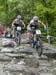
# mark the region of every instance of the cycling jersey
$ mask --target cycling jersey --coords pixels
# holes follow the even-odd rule
[[[33,26],[36,30],[38,28],[38,24],[42,22],[39,20],[38,20],[36,24],[33,19],[30,21],[30,25],[31,29]]]
[[[13,21],[13,23],[15,27],[23,25],[22,24],[22,20],[16,19]]]

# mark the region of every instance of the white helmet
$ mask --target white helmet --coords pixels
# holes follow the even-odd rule
[[[18,19],[22,19],[21,15],[18,15],[17,17]]]
[[[39,17],[38,16],[34,16],[33,19],[34,21],[38,21],[39,19]]]

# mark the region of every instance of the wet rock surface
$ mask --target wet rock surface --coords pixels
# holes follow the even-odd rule
[[[39,57],[37,52],[36,51],[36,50],[29,46],[31,45],[27,44],[23,43],[25,44],[21,44],[20,46],[12,48],[8,47],[1,48],[0,53],[0,75],[56,75],[56,59],[53,59],[52,57],[52,59],[47,57],[46,55],[41,55],[43,56]],[[24,41],[26,37],[24,33],[24,36],[22,40]],[[47,45],[44,49],[45,51],[47,49]],[[44,52],[43,54],[47,52],[48,51]],[[24,42],[26,42],[29,40],[27,39],[28,40]]]

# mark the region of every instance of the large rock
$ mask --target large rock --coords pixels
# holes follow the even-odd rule
[[[5,55],[13,58],[20,58],[18,59],[26,57],[26,54],[20,53],[16,54],[18,53],[5,53]]]
[[[47,43],[43,43],[43,55],[45,55],[49,57],[55,57],[56,55],[56,47],[52,45]]]
[[[11,53],[9,52],[14,52],[16,51],[12,48],[6,47],[8,48],[3,48],[2,47],[1,52],[6,52],[4,53],[8,52]]]
[[[5,75],[15,75],[13,74],[8,71],[4,72],[7,74]]]
[[[2,46],[7,47],[15,47],[17,45],[16,42],[11,39],[5,38],[3,38],[2,41]]]
[[[13,71],[14,72],[18,71],[16,72],[23,72],[34,73],[38,73],[39,70],[36,68],[32,68],[28,66],[26,66],[19,64],[21,65],[17,64],[15,64],[11,65],[5,66],[6,70]],[[7,67],[7,68],[6,69],[6,67]]]
[[[24,44],[29,42],[29,36],[25,33],[21,35],[21,39],[22,37],[21,42],[21,43],[25,43]]]
[[[49,50],[54,50],[55,52],[56,48],[54,45],[46,43],[43,43],[44,49]]]
[[[33,53],[33,49],[31,47],[25,48],[21,46],[21,49],[20,47],[16,48],[16,52],[17,51],[21,53],[32,54]]]
[[[4,53],[0,53],[0,61],[10,61],[12,58],[8,56],[7,57]]]
[[[41,73],[38,75],[55,75],[52,73]]]

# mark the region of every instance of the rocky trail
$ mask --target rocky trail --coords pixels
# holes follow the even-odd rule
[[[56,75],[56,59],[52,56],[55,56],[56,54],[56,48],[51,45],[45,44],[47,43],[43,44],[43,55],[40,57],[39,57],[37,52],[36,51],[36,50],[29,46],[31,45],[25,43],[29,42],[28,41],[28,39],[25,34],[23,35],[21,36],[23,36],[22,40],[22,44],[20,46],[12,48],[8,47],[1,47],[0,50],[0,75]]]

